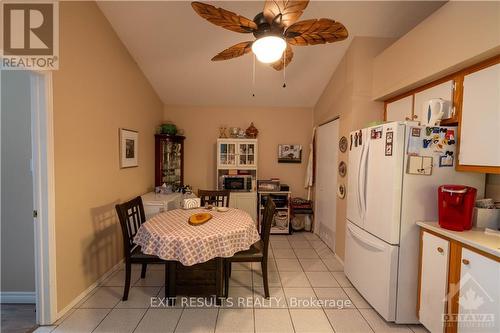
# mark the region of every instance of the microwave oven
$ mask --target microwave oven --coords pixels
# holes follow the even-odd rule
[[[219,180],[219,188],[226,190],[233,191],[252,191],[253,176],[249,175],[222,175]]]

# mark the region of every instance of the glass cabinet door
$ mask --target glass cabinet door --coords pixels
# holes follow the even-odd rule
[[[162,141],[161,155],[162,161],[161,165],[162,179],[162,183],[170,185],[175,189],[182,186],[181,179],[181,152],[182,146],[180,142]]]
[[[219,143],[219,165],[222,166],[236,166],[236,156],[237,158],[236,149],[236,144],[234,143]]]
[[[238,162],[240,166],[252,166],[252,167],[256,165],[256,147],[254,143],[239,143],[239,160]]]

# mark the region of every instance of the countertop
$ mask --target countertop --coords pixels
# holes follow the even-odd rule
[[[500,236],[496,235],[486,234],[483,229],[472,228],[471,230],[459,232],[441,228],[437,222],[416,222],[419,226],[449,238],[465,244],[500,258]]]

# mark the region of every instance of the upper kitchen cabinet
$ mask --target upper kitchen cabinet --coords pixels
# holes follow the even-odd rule
[[[454,97],[454,88],[455,84],[454,80],[449,80],[416,93],[414,97],[414,115],[413,119],[422,122],[426,122],[429,116],[430,111],[429,109],[430,105],[441,108],[443,115],[441,123],[452,122],[455,115],[453,99]]]
[[[396,121],[413,120],[413,95],[410,95],[386,104],[386,110],[385,121]]]
[[[257,139],[217,139],[217,169],[255,169],[257,166]]]
[[[468,171],[479,171],[500,173],[500,63],[469,74],[464,76],[463,85],[463,97],[460,126],[459,155],[459,161],[458,170]]]

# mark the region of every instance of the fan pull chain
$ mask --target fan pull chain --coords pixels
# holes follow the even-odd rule
[[[286,48],[283,54],[283,66],[284,64],[283,72],[283,88],[286,88],[286,64],[287,66],[286,59],[287,59],[286,56],[286,50],[287,52]]]
[[[255,70],[255,54],[253,57],[253,62],[252,79],[252,97],[255,97],[255,73],[256,75]]]

